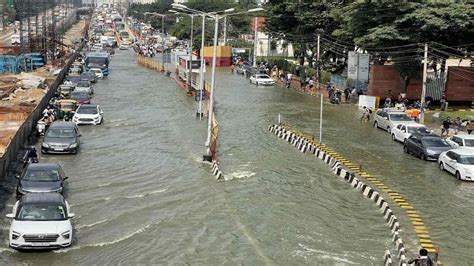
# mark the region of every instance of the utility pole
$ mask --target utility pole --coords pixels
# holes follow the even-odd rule
[[[257,66],[256,63],[257,44],[257,37],[258,21],[258,17],[254,17],[254,24],[255,22],[254,29],[254,46],[253,63],[253,67],[255,67]]]
[[[223,32],[224,46],[227,45],[227,16],[224,16]]]
[[[427,75],[428,52],[428,45],[429,44],[425,43],[424,50],[423,70],[423,81],[422,86],[421,103],[420,122],[422,125],[424,122],[424,115],[426,91]]]
[[[162,21],[162,30],[161,28],[162,34],[162,67],[161,71],[163,72],[165,71],[164,62],[165,51],[164,46],[165,42],[164,41],[165,36],[164,27],[164,21],[165,15],[161,15]]]
[[[268,32],[267,37],[268,35],[267,42],[268,42],[267,45],[267,63],[269,63],[270,54],[271,46],[271,36]]]
[[[318,33],[317,38],[317,65],[316,69],[317,73],[317,80],[316,89],[319,90],[320,88],[320,36]]]

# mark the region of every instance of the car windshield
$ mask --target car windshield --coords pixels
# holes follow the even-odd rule
[[[427,138],[423,139],[425,146],[430,147],[450,147],[448,143],[444,140],[439,138]]]
[[[79,81],[76,87],[89,87],[90,86],[88,82],[85,82],[81,81],[80,83]]]
[[[79,108],[76,113],[81,114],[98,114],[97,108],[94,106],[83,106]]]
[[[404,114],[390,114],[390,119],[393,121],[412,121],[412,119],[406,115]]]
[[[50,169],[52,170],[28,170],[25,174],[22,179],[26,181],[45,182],[59,181],[60,180],[59,176],[59,172],[55,169]]]
[[[460,156],[459,161],[459,163],[467,165],[474,165],[474,156],[470,155],[466,155],[464,156]]]
[[[407,127],[408,131],[408,133],[414,134],[412,133],[428,134],[432,132],[428,129],[429,128],[424,127]]]
[[[19,220],[38,221],[46,221],[65,220],[67,219],[65,207],[61,205],[39,205],[33,204],[31,205],[25,205],[21,207],[18,213],[16,218]]]
[[[465,142],[465,146],[468,147],[474,147],[474,139],[465,139],[464,142]]]
[[[257,78],[271,78],[267,75],[257,75]]]
[[[50,128],[47,133],[46,136],[52,138],[72,138],[76,135],[74,135],[74,131],[73,129],[59,128]]]
[[[84,91],[85,92],[80,91],[82,92],[78,91],[76,91],[71,94],[71,98],[77,99],[81,99],[86,98],[88,97],[87,93]]]
[[[61,103],[60,105],[62,110],[63,109],[73,109],[74,107],[74,103],[68,102],[64,103]]]

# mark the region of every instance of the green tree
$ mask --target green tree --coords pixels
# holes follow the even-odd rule
[[[466,2],[450,2],[432,1],[428,2],[414,1],[397,2],[385,1],[355,1],[339,9],[334,9],[331,15],[339,23],[339,27],[332,32],[333,36],[348,42],[353,42],[358,46],[368,51],[382,62],[390,58],[401,76],[402,88],[405,91],[410,79],[419,77],[421,70],[421,47],[415,46],[409,44],[438,42],[437,48],[438,58],[446,59],[451,54],[456,53],[443,45],[459,45],[470,43],[474,40],[474,5]],[[397,49],[385,49],[382,47],[392,47],[401,46]]]

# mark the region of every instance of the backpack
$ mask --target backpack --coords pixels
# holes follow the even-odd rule
[[[426,257],[419,259],[417,264],[415,265],[422,266],[433,266],[433,264],[431,260],[432,259],[428,257],[424,258]]]

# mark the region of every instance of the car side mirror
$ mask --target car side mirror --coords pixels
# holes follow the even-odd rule
[[[9,218],[13,219],[14,218],[14,214],[12,213],[6,214],[6,217]]]
[[[15,174],[15,178],[20,179],[21,175],[20,177],[20,174]]]
[[[68,218],[74,218],[75,216],[75,214],[73,213],[69,213],[68,216]]]

